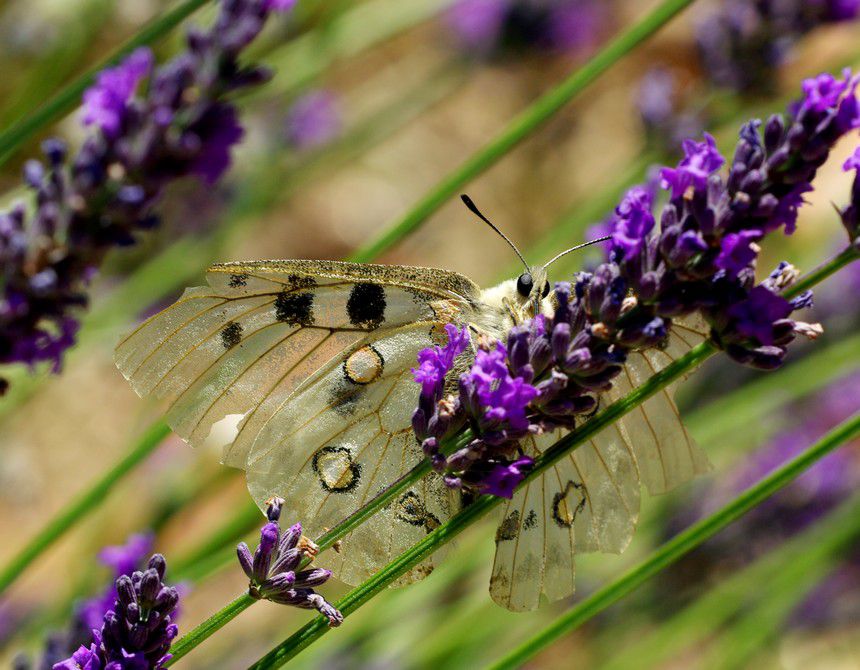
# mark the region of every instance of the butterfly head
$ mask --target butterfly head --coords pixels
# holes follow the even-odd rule
[[[545,267],[540,265],[531,267],[517,278],[516,287],[516,296],[521,308],[525,308],[529,304],[534,305],[534,312],[538,313],[540,303],[543,298],[547,297],[550,291],[550,287],[547,275],[547,271]]]

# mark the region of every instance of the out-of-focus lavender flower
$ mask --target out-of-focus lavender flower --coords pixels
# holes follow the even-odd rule
[[[680,99],[676,76],[669,70],[662,67],[655,67],[648,71],[640,81],[635,98],[635,103],[644,126],[649,143],[658,147],[670,155],[674,155],[685,138],[701,135],[703,127],[703,122],[699,115],[690,111],[682,111],[683,100]]]
[[[64,144],[56,139],[43,143],[45,162],[29,161],[24,167],[24,180],[35,196],[35,209],[30,216],[21,204],[0,215],[0,364],[51,362],[54,372],[59,370],[64,352],[74,344],[80,311],[88,304],[87,287],[109,249],[134,243],[138,234],[159,224],[155,209],[167,184],[193,174],[212,184],[230,165],[230,149],[243,135],[228,95],[267,80],[268,73],[258,66],[239,64],[238,56],[261,30],[271,11],[292,5],[284,0],[222,0],[218,17],[210,31],[190,30],[186,51],[155,70],[150,52],[138,49],[119,65],[103,71],[84,95],[83,122],[93,129],[75,156],[68,157]],[[0,378],[0,392],[7,384]]]
[[[860,148],[858,148],[852,156],[844,163],[843,168],[846,172],[853,170],[855,171],[854,179],[852,184],[850,201],[848,205],[840,211],[841,219],[851,241],[857,243],[860,238]]]
[[[776,80],[775,69],[783,63],[790,48],[800,37],[821,25],[856,19],[860,11],[860,4],[854,0],[783,0],[779,2],[764,2],[757,0],[723,0],[719,7],[702,20],[697,28],[697,40],[703,64],[711,80],[715,83],[740,92],[759,92],[771,90]]]
[[[298,150],[308,150],[320,147],[330,142],[340,134],[342,126],[341,116],[338,100],[332,92],[324,90],[316,90],[305,94],[296,100],[291,106],[286,117],[286,132],[289,143]]]
[[[97,76],[95,84],[84,92],[83,99],[83,124],[98,126],[106,136],[114,138],[118,135],[125,120],[129,103],[141,81],[150,75],[153,64],[153,54],[146,48],[139,48],[116,67],[105,69]]]
[[[112,607],[103,616],[101,627],[92,631],[92,641],[81,645],[69,658],[54,665],[54,670],[76,670],[89,667],[93,670],[121,670],[125,669],[160,670],[170,658],[169,647],[179,631],[174,621],[179,598],[178,590],[163,583],[166,566],[164,557],[156,553],[149,560],[145,570],[122,575],[115,581],[116,597]]]
[[[494,55],[504,50],[532,49],[540,51],[579,52],[591,49],[596,43],[606,23],[608,11],[604,3],[588,0],[459,0],[449,10],[447,16],[448,24],[453,31],[463,49],[477,56]]]
[[[337,627],[343,620],[343,615],[314,590],[331,578],[331,571],[317,568],[300,570],[303,559],[316,557],[318,549],[314,543],[303,537],[301,524],[295,524],[282,534],[279,523],[283,499],[273,498],[269,503],[267,514],[268,521],[261,530],[261,541],[253,555],[245,542],[238,544],[237,552],[240,565],[250,581],[249,593],[253,598],[269,600],[276,603],[307,609],[316,609],[328,619],[330,626]]]

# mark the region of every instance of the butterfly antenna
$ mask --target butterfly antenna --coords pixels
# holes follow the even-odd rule
[[[461,199],[468,209],[493,229],[498,235],[504,239],[517,255],[525,267],[527,273],[530,269],[528,264],[523,256],[511,240],[500,230],[485,216],[480,211],[472,200],[468,195],[461,194]]]
[[[562,257],[572,252],[586,247],[595,244],[605,241],[610,240],[612,236],[605,236],[577,245],[558,254],[544,265],[544,269],[548,268],[553,263]]]

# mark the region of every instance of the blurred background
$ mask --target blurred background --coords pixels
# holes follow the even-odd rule
[[[11,389],[0,402],[0,561],[5,562],[68,501],[128,452],[160,412],[134,394],[112,364],[113,345],[135,323],[175,299],[184,286],[199,284],[211,262],[269,258],[343,258],[376,236],[538,96],[558,83],[612,36],[658,3],[629,0],[337,0],[301,3],[290,19],[272,24],[252,52],[277,72],[273,81],[240,101],[247,133],[231,171],[215,189],[190,180],[173,187],[164,205],[164,225],[133,249],[114,251],[93,287],[92,306],[61,374],[10,370]],[[729,155],[741,122],[783,110],[805,77],[860,63],[857,2],[699,1],[619,64],[467,189],[475,202],[536,263],[592,236],[627,186],[648,180],[651,165],[676,161],[680,139],[710,131]],[[542,668],[860,668],[860,517],[844,514],[860,479],[860,445],[852,444],[829,456],[794,485],[625,600],[540,655],[532,665]],[[166,555],[173,580],[186,584],[179,629],[185,632],[247,587],[233,550],[238,539],[253,538],[261,520],[249,500],[241,474],[218,465],[219,445],[195,451],[171,437],[113,491],[103,505],[28,569],[0,603],[0,662],[7,666],[22,653],[38,661],[51,630],[66,628],[76,600],[102,592],[113,575],[95,557],[103,546],[124,544],[130,536]],[[684,386],[680,400],[691,430],[715,463],[712,474],[663,498],[644,498],[640,528],[624,556],[583,556],[577,567],[579,599],[623,571],[673,534],[719,506],[860,408],[860,268],[848,268],[819,288],[813,316],[827,331],[817,343],[795,347],[783,370],[760,374],[716,357]],[[527,614],[509,614],[488,599],[494,528],[488,521],[462,535],[451,559],[421,584],[385,593],[293,662],[297,668],[475,668],[544,627],[571,603],[561,601]],[[172,5],[158,0],[5,0],[0,9],[0,128],[19,118]],[[515,275],[518,264],[506,245],[455,200],[379,260],[459,270],[484,286]],[[847,203],[851,178],[839,168],[856,144],[854,137],[824,167],[794,237],[767,240],[762,271],[785,259],[807,271],[845,243],[833,206]],[[262,601],[182,661],[182,668],[238,668],[247,665],[310,618],[310,614]],[[0,190],[7,205],[20,195],[20,167],[39,150],[34,140],[1,168]],[[555,281],[600,259],[597,247],[555,265]],[[83,138],[76,113],[55,129],[74,146]],[[181,30],[154,46],[165,58],[181,47]],[[332,579],[321,591],[331,601],[347,589]],[[192,17],[205,25],[214,15],[209,5]]]

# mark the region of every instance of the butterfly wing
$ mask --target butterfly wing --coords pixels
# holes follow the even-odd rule
[[[708,461],[684,428],[673,398],[674,384],[577,448],[542,476],[528,483],[505,505],[496,535],[496,553],[490,585],[491,598],[512,611],[532,610],[538,607],[542,592],[551,602],[574,593],[575,554],[590,552],[620,553],[629,545],[639,517],[640,479],[651,494],[662,493],[709,469]],[[674,326],[666,349],[632,353],[612,390],[602,400],[612,402],[703,340],[707,332],[703,324],[687,319]],[[533,456],[542,452],[564,435],[563,430],[527,439],[523,448]]]
[[[433,269],[317,261],[266,261],[212,266],[206,276],[210,286],[188,289],[176,303],[145,322],[118,344],[116,364],[140,395],[153,395],[167,403],[167,423],[194,446],[205,441],[215,423],[231,415],[242,415],[235,440],[225,448],[224,463],[248,470],[249,487],[261,507],[271,494],[287,495],[287,513],[298,514],[310,533],[321,532],[324,525],[333,525],[422,457],[411,435],[411,409],[416,406],[418,389],[409,374],[420,349],[432,343],[431,332],[442,334],[442,324],[467,317],[480,289],[462,275]],[[389,550],[379,551],[377,539],[383,536],[383,520],[368,523],[378,534],[356,531],[343,545],[352,545],[356,564],[370,570],[404,547],[405,539],[425,530],[416,519],[431,526],[449,515],[451,500],[430,480],[386,513],[410,518],[409,530],[392,536]],[[349,482],[349,472],[364,472],[359,482]],[[348,486],[349,496],[337,491]],[[321,490],[323,483],[335,492]]]
[[[275,494],[285,498],[290,513],[303,520],[307,531],[314,536],[353,513],[424,458],[410,426],[411,409],[417,406],[419,388],[412,379],[410,367],[414,366],[419,349],[432,345],[431,323],[417,322],[375,340],[371,346],[385,364],[382,373],[371,383],[357,387],[344,380],[343,364],[328,366],[301,385],[287,402],[281,406],[259,432],[246,467],[249,490],[259,505]],[[458,503],[438,476],[426,477],[342,539],[342,555],[333,557],[326,563],[342,581],[359,584],[450,516]],[[416,567],[403,581],[413,581],[429,573],[433,565],[433,558]],[[342,359],[349,361],[348,351]]]

